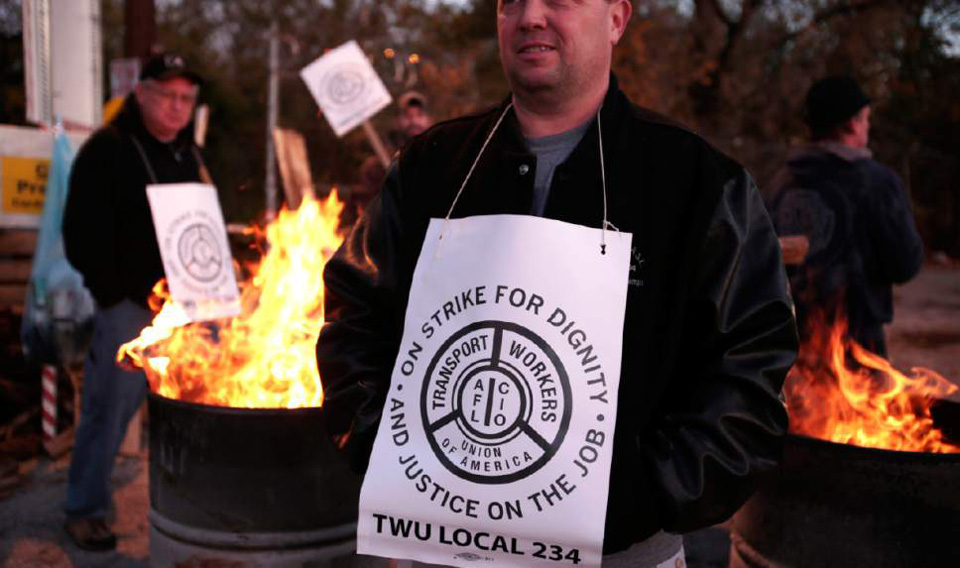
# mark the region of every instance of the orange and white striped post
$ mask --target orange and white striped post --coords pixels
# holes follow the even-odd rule
[[[56,437],[57,433],[57,395],[58,377],[57,368],[52,365],[44,365],[41,372],[42,380],[42,398],[41,402],[42,410],[42,428],[44,441],[49,441]]]

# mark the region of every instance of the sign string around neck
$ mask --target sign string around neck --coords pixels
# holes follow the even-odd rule
[[[514,105],[511,101],[502,113],[486,138],[460,187],[445,217],[443,226],[438,237],[439,243],[435,252],[435,256],[439,256],[442,241],[447,232],[449,222],[455,207],[458,202],[478,163],[489,143],[499,128],[506,115]],[[606,231],[610,229],[621,232],[614,224],[608,221],[607,196],[601,122],[600,117],[601,105],[596,114],[598,129],[598,135],[603,203],[603,216],[601,228],[601,242],[600,247],[602,256],[606,254]]]

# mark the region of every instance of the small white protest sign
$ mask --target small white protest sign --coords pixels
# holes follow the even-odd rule
[[[190,319],[194,321],[236,316],[240,313],[239,292],[233,268],[233,263],[217,193],[213,186],[199,183],[151,184],[146,188],[167,281],[173,301],[181,306]]]
[[[374,115],[393,101],[388,91],[356,41],[352,40],[331,50],[302,69],[300,74],[333,130],[339,138]]]

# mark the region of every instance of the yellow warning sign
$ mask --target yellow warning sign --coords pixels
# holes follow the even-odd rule
[[[30,215],[40,215],[43,210],[45,189],[51,160],[25,157],[3,156],[0,160],[0,176],[2,176],[2,209],[0,213],[7,214]]]

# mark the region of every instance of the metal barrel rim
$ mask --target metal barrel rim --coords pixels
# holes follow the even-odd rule
[[[148,513],[148,520],[154,528],[169,537],[179,541],[207,547],[243,550],[268,550],[324,547],[354,541],[356,536],[356,523],[351,523],[309,531],[285,532],[243,532],[221,531],[194,527],[173,521],[152,509]]]

